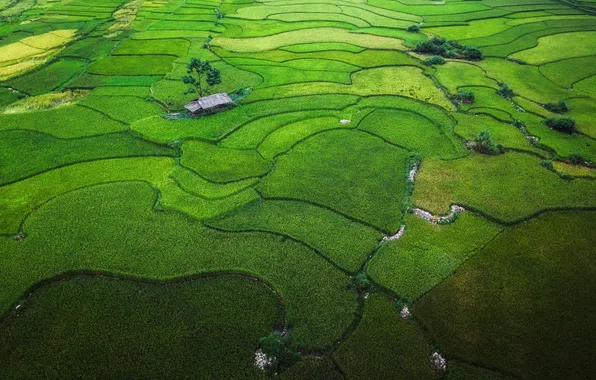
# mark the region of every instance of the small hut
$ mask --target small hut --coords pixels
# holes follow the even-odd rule
[[[212,111],[223,108],[233,103],[232,99],[228,95],[227,93],[219,93],[199,98],[192,101],[184,106],[191,114],[196,115]]]

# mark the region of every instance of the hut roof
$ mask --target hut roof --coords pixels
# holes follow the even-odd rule
[[[208,96],[200,98],[196,101],[200,104],[201,108],[207,110],[216,107],[233,103],[232,99],[229,97],[227,93],[219,93]]]
[[[185,108],[192,113],[197,113],[203,111],[212,109],[221,106],[231,104],[233,103],[232,99],[228,95],[227,93],[220,93],[196,99],[185,105]]]

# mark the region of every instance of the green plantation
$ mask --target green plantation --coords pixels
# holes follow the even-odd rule
[[[596,379],[596,339],[596,1],[587,0],[0,0],[0,379]]]

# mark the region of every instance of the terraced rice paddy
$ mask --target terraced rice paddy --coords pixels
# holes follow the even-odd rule
[[[596,2],[577,0],[259,0],[0,0],[0,379],[148,378],[237,379],[596,379],[593,357],[596,343]],[[207,61],[221,73],[221,82],[208,89],[211,93],[226,92],[235,99],[234,106],[212,114],[191,117],[183,106],[196,97],[182,80],[192,57]],[[279,364],[260,369],[261,339],[276,331],[294,355],[264,357]],[[552,118],[572,118],[575,126],[565,134]],[[420,46],[450,46],[431,60]]]

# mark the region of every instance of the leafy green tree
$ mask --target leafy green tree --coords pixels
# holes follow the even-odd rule
[[[414,24],[414,25],[409,26],[407,29],[407,31],[411,33],[415,33],[419,31],[420,29],[420,27],[419,26]]]
[[[556,103],[548,103],[544,105],[544,108],[554,113],[562,114],[568,112],[569,108],[567,104],[562,100]]]
[[[503,83],[500,84],[500,88],[497,92],[499,95],[505,98],[510,100],[515,94],[514,91],[505,84]]]
[[[544,120],[544,124],[551,128],[567,134],[572,134],[576,132],[576,124],[574,120],[570,118],[548,118]]]
[[[283,336],[277,332],[273,332],[267,336],[260,339],[260,345],[261,349],[268,357],[272,359],[272,363],[271,366],[274,371],[285,367],[290,367],[298,361],[300,357],[298,353],[291,348],[291,341],[289,337]]]
[[[461,90],[456,94],[452,96],[451,97],[452,101],[457,105],[462,104],[469,104],[474,103],[475,99],[474,91],[468,90],[461,91]]]
[[[190,62],[187,66],[187,75],[182,78],[183,83],[193,86],[187,90],[187,93],[198,93],[201,98],[207,91],[208,87],[221,83],[221,74],[219,70],[215,68],[207,61],[202,61],[197,58],[192,58]]]
[[[481,131],[476,137],[473,142],[473,149],[479,153],[491,155],[495,155],[503,153],[503,150],[502,146],[496,144],[493,139],[491,134],[487,131]]]
[[[440,56],[436,56],[436,55],[425,59],[424,63],[428,66],[437,65],[441,65],[445,64],[445,59]]]

